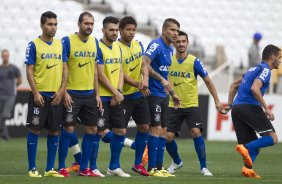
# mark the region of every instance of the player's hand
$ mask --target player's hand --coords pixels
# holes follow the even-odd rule
[[[229,113],[228,112],[231,110],[231,106],[229,105],[228,105],[220,111],[218,112],[225,115]]]
[[[216,110],[220,113],[222,113],[223,109],[224,109],[222,104],[219,102],[215,102],[216,108]]]
[[[99,110],[100,111],[101,111],[103,107],[102,108],[102,103],[101,99],[99,95],[96,95],[96,98],[97,106]]]
[[[53,99],[51,103],[52,106],[58,105],[61,101],[63,95],[63,91],[60,91],[60,90],[54,94],[51,98]]]
[[[110,106],[114,106],[118,105],[118,103],[113,97],[110,102]]]
[[[66,92],[65,91],[64,98],[64,104],[65,108],[70,109],[72,106],[73,101],[70,95]]]
[[[267,108],[266,110],[265,108],[265,113],[267,116],[267,118],[271,121],[273,121],[275,119],[274,115],[271,111],[271,110]]]
[[[146,97],[147,96],[149,96],[151,92],[150,91],[148,88],[145,90],[139,90],[142,95]]]
[[[34,102],[37,106],[42,107],[43,107],[45,102],[44,101],[44,100],[42,96],[38,91],[35,95],[34,93]]]
[[[121,103],[124,99],[124,98],[123,94],[118,91],[114,94],[114,96],[113,97],[115,101],[119,104],[121,104]]]
[[[180,107],[181,103],[181,101],[179,97],[175,94],[172,96],[172,98],[174,105],[174,109],[178,109]]]
[[[169,92],[170,91],[172,90],[172,86],[167,80],[163,79],[161,82],[161,83],[164,87],[165,91]]]
[[[146,80],[142,79],[142,80],[139,84],[138,89],[141,90],[146,91],[144,90],[148,89],[148,80]]]

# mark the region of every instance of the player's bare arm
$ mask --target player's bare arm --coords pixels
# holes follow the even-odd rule
[[[98,75],[98,71],[96,62],[95,61],[94,68],[94,72],[95,70],[94,77],[94,87],[96,94],[97,107],[98,107],[100,111],[101,111],[103,107],[102,108],[102,103],[99,92],[99,84]]]
[[[121,93],[116,89],[114,87],[110,82],[104,73],[104,65],[97,65],[98,73],[99,82],[105,86],[109,91],[111,91],[115,98],[115,100],[116,100],[120,103],[122,102],[124,98],[122,93]]]
[[[34,101],[37,106],[42,107],[44,106],[44,100],[43,98],[37,89],[35,84],[34,71],[34,65],[27,65],[26,68],[26,73],[28,82],[31,88],[32,92],[34,96]]]
[[[273,121],[275,119],[274,115],[268,107],[264,99],[263,98],[263,97],[260,90],[263,84],[261,80],[259,79],[255,79],[252,85],[251,89],[252,93],[256,99],[260,102],[261,106],[264,108],[265,112],[269,119],[269,120]]]
[[[63,65],[62,79],[61,86],[58,92],[57,92],[52,96],[53,100],[52,99],[51,105],[58,105],[60,103],[63,96],[66,90],[67,79],[68,73],[67,63],[64,62]]]
[[[172,87],[172,85],[158,73],[150,66],[151,60],[148,56],[144,55],[143,54],[143,59],[147,64],[149,72],[149,75],[156,79],[160,81],[164,87],[166,91],[171,91]]]
[[[231,105],[233,102],[234,98],[237,93],[240,83],[241,84],[243,77],[241,77],[237,78],[235,81],[234,80],[230,86],[228,97],[228,106],[223,110],[223,114],[227,114],[230,110],[231,109]]]
[[[212,96],[213,96],[217,111],[221,112],[223,108],[223,107],[220,101],[219,100],[216,89],[214,85],[209,76],[205,76],[207,77],[203,77],[205,78],[203,79],[208,89]]]

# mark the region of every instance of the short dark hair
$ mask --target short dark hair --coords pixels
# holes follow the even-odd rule
[[[84,17],[86,16],[90,17],[94,19],[93,15],[91,13],[87,12],[84,12],[79,15],[78,23],[82,23]]]
[[[276,46],[272,45],[267,45],[264,49],[262,53],[262,59],[265,61],[270,59],[273,53],[276,57],[278,55],[281,50],[281,49]]]
[[[103,21],[103,27],[104,27],[108,24],[110,23],[117,24],[119,23],[119,19],[115,17],[110,16],[106,17]]]
[[[188,42],[188,39],[189,41],[187,33],[185,33],[185,32],[180,30],[179,33],[178,37],[179,36],[186,36]]]
[[[167,18],[164,22],[162,28],[163,29],[167,28],[169,25],[169,24],[173,23],[177,25],[178,27],[179,28],[180,28],[180,24],[176,19],[172,18]]]
[[[8,52],[9,53],[8,49],[3,49],[2,51],[1,49],[1,54],[5,53],[3,52]]]
[[[137,28],[137,23],[135,19],[131,16],[126,16],[122,18],[119,23],[119,29],[123,29],[127,26],[126,25],[130,24],[134,24]]]
[[[40,20],[41,24],[45,24],[45,23],[47,20],[47,18],[51,19],[49,18],[55,18],[56,20],[57,16],[54,12],[50,11],[47,11],[45,12],[41,15],[41,19]]]

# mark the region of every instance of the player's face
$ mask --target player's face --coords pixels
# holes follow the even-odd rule
[[[180,35],[182,36],[178,36],[174,44],[174,46],[175,46],[178,53],[184,53],[187,49],[189,42],[186,37],[185,35]]]
[[[128,24],[122,29],[120,29],[120,33],[122,38],[123,39],[127,42],[131,42],[133,39],[135,35],[136,31],[136,26],[133,24]]]
[[[178,36],[179,32],[179,28],[176,24],[172,23],[170,23],[166,29],[165,27],[163,34],[164,32],[165,37],[172,43],[174,43],[176,40]]]
[[[3,63],[6,64],[8,63],[9,59],[9,52],[5,51],[3,51],[1,56],[2,58]]]
[[[43,32],[44,35],[50,38],[54,37],[56,33],[57,29],[57,19],[55,18],[47,18],[46,22],[43,24],[41,24],[41,28]]]
[[[109,42],[113,42],[117,40],[118,34],[118,24],[109,23],[109,24],[104,27],[103,29],[103,33],[105,37]]]
[[[93,31],[94,23],[94,18],[89,16],[84,16],[83,19],[84,20],[80,23],[78,23],[79,28],[79,32],[84,35],[88,36],[91,35],[92,31]]]
[[[281,52],[281,50],[278,55],[273,57],[275,58],[273,64],[274,69],[278,69],[279,65],[281,62],[282,57]]]

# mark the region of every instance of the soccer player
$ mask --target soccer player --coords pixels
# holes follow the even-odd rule
[[[63,104],[60,102],[64,93],[67,79],[67,68],[66,63],[63,63],[62,58],[63,47],[61,41],[54,38],[57,30],[57,15],[49,10],[41,15],[41,23],[42,35],[35,39],[29,43],[26,52],[26,59],[25,59],[27,78],[32,91],[30,94],[28,105],[27,127],[29,127],[29,132],[27,136],[27,145],[29,169],[28,175],[31,177],[42,177],[36,169],[36,156],[38,140],[38,136],[43,128],[48,129],[47,144],[47,164],[44,176],[65,177],[53,169],[55,161],[58,144],[60,126],[62,119],[62,114]]]
[[[110,147],[111,157],[109,167],[106,174],[115,176],[126,177],[130,177],[130,175],[126,173],[121,169],[120,162],[120,156],[125,138],[126,130],[126,126],[124,114],[124,110],[121,104],[124,98],[122,88],[123,90],[123,84],[122,55],[121,50],[116,42],[118,35],[118,25],[119,21],[117,18],[109,16],[103,20],[103,38],[100,40],[99,45],[101,50],[100,54],[102,59],[98,62],[99,87],[101,99],[103,104],[103,109],[99,112],[98,127],[99,134],[104,138],[109,130],[105,130],[109,127],[112,131],[112,135],[110,139]]]
[[[256,158],[259,153],[260,148],[271,146],[277,143],[278,139],[272,124],[271,121],[274,121],[274,116],[263,97],[270,84],[271,70],[277,69],[281,61],[281,50],[277,47],[273,45],[267,45],[262,52],[262,62],[257,65],[250,68],[244,75],[233,82],[230,87],[228,99],[228,105],[226,109],[226,114],[230,109],[232,109],[231,113],[234,127],[236,133],[238,144],[235,149],[243,156],[245,164],[242,169],[242,174],[246,177],[257,178],[261,178],[252,168]],[[256,133],[260,134],[260,138],[257,137]],[[233,102],[234,96],[235,100]]]
[[[93,30],[94,24],[94,17],[88,12],[84,12],[79,15],[78,22],[79,31],[63,38],[62,41],[64,49],[63,56],[63,61],[67,62],[68,70],[68,77],[66,89],[67,89],[64,95],[64,106],[65,104],[63,126],[61,133],[59,144],[59,172],[66,177],[71,176],[66,172],[65,165],[65,161],[70,143],[74,136],[76,136],[74,132],[78,117],[85,128],[85,133],[82,142],[82,152],[79,172],[78,176],[88,176],[92,177],[101,176],[88,168],[88,164],[95,145],[94,144],[96,137],[97,130],[98,108],[101,107],[101,102],[98,89],[98,82],[96,62],[100,59],[97,56],[98,44],[98,40],[92,36],[90,36]]]
[[[148,64],[150,76],[149,79],[149,89],[151,93],[148,97],[149,104],[150,108],[151,124],[150,130],[150,134],[148,138],[148,155],[149,161],[148,166],[148,170],[152,176],[158,176],[162,177],[173,176],[164,169],[163,168],[163,164],[164,152],[166,141],[166,135],[168,116],[168,101],[167,92],[170,92],[177,107],[179,104],[179,100],[176,94],[174,93],[170,84],[167,80],[168,74],[168,68],[171,63],[171,58],[173,54],[173,49],[171,45],[177,38],[180,26],[179,22],[176,19],[169,18],[164,21],[162,29],[162,35],[158,38],[152,41],[148,46],[143,58]]]
[[[169,68],[169,82],[173,84],[174,90],[181,100],[181,104],[179,108],[175,110],[172,99],[170,97],[169,108],[169,114],[170,114],[168,127],[167,132],[167,139],[166,148],[169,154],[173,159],[173,161],[169,167],[168,170],[169,173],[174,173],[176,169],[182,168],[182,162],[178,154],[177,147],[175,140],[175,135],[178,133],[183,122],[185,120],[189,128],[190,134],[194,141],[194,146],[197,153],[200,164],[201,174],[207,176],[212,176],[212,173],[207,169],[206,160],[205,144],[201,133],[203,129],[203,122],[202,122],[198,104],[198,87],[197,76],[200,75],[204,81],[206,85],[214,99],[215,105],[217,110],[221,111],[222,105],[219,100],[215,87],[208,74],[203,64],[199,59],[192,55],[188,53],[187,48],[189,44],[188,35],[184,32],[180,31],[177,39],[174,45],[176,49],[176,54],[172,58],[172,62]]]
[[[117,42],[121,49],[122,53],[122,64],[124,75],[124,81],[125,83],[123,87],[124,100],[123,103],[125,114],[125,120],[127,125],[131,116],[132,116],[137,125],[137,133],[135,139],[135,162],[132,170],[145,176],[149,176],[149,174],[144,167],[142,163],[142,156],[145,149],[148,137],[150,118],[149,106],[147,100],[143,95],[144,94],[145,96],[149,94],[148,85],[148,75],[149,73],[147,64],[142,58],[143,52],[143,47],[142,43],[134,39],[135,34],[137,26],[136,20],[132,16],[128,16],[121,19],[119,24],[120,38]]]

